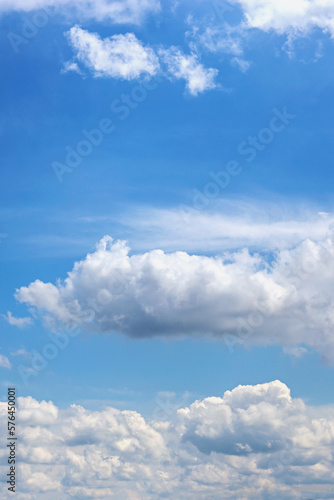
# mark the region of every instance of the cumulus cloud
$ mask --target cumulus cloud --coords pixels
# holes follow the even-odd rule
[[[249,42],[252,35],[257,30],[267,33],[272,32],[286,37],[286,41],[283,47],[291,57],[298,49],[298,40],[304,38],[317,30],[334,38],[334,6],[332,0],[297,0],[293,2],[286,0],[230,0],[226,2],[213,2],[215,12],[215,16],[208,15],[204,18],[188,17],[188,22],[190,29],[186,34],[190,46],[199,52],[208,51],[217,54],[223,54],[230,58],[231,63],[243,72],[248,71],[251,63],[245,59],[244,53],[252,46]],[[312,51],[312,56],[304,55],[301,61],[305,61],[305,57],[311,61],[316,62],[323,54],[322,41],[317,40]],[[231,23],[231,13],[236,17],[240,10],[240,21]]]
[[[32,324],[33,323],[32,318],[29,317],[19,318],[14,317],[10,311],[9,312],[8,310],[7,315],[2,315],[10,325],[16,326],[21,329],[26,327]]]
[[[220,397],[209,397],[174,412],[167,420],[145,419],[138,412],[107,407],[100,411],[91,411],[74,404],[62,410],[49,401],[39,402],[30,397],[18,398],[18,410],[20,417],[20,490],[16,493],[19,500],[71,498],[84,498],[149,499],[168,498],[226,500],[278,500],[303,499],[312,492],[314,499],[332,499],[333,471],[334,414],[332,409],[318,409],[319,416],[301,400],[292,398],[288,387],[278,381],[254,386],[240,386]],[[7,413],[7,403],[0,403],[0,424],[5,425]],[[1,471],[5,472],[7,466],[1,465]]]
[[[251,253],[246,249],[211,257],[180,252],[166,253],[159,249],[142,254],[129,255],[130,250],[123,241],[113,242],[111,237],[104,237],[97,246],[96,251],[77,263],[64,281],[55,285],[38,280],[17,290],[16,296],[19,301],[39,310],[51,328],[63,328],[77,326],[96,332],[121,332],[136,338],[163,336],[174,338],[178,336],[213,336],[228,343],[276,344],[287,347],[303,345],[312,347],[322,354],[327,361],[334,362],[333,322],[334,318],[333,296],[334,292],[334,243],[329,237],[319,241],[305,240],[295,247],[265,254]]]
[[[130,80],[137,79],[144,74],[151,77],[162,71],[163,66],[166,76],[171,79],[183,79],[186,83],[186,87],[190,94],[195,95],[216,87],[215,78],[219,71],[212,68],[206,68],[199,62],[198,57],[195,53],[186,55],[179,48],[160,49],[156,52],[153,48],[143,45],[132,32],[124,35],[115,35],[109,38],[101,39],[97,33],[91,33],[76,26],[71,28],[67,34],[77,59],[87,67],[97,77],[106,77]],[[74,69],[78,72],[79,68],[72,62],[67,69]]]
[[[296,0],[292,2],[288,0],[282,0],[278,2],[275,0],[231,0],[230,4],[237,4],[242,8],[245,18],[247,28],[256,28],[265,31],[273,30],[280,34],[304,34],[309,33],[313,28],[318,28],[334,37],[334,3],[330,0]]]
[[[118,78],[129,80],[137,78],[143,74],[147,74],[151,76],[155,75],[159,69],[159,64],[157,56],[151,48],[145,46],[138,40],[134,34],[130,33],[123,35],[115,35],[109,38],[101,39],[97,33],[91,33],[76,26],[71,28],[68,33],[68,37],[78,59],[93,72],[96,77],[104,77]]]
[[[12,368],[11,364],[8,358],[5,356],[1,354],[0,355],[0,367],[10,369]]]
[[[89,19],[93,18],[99,21],[110,21],[116,24],[140,24],[146,16],[151,13],[157,13],[161,8],[159,0],[95,0],[92,2],[89,0],[0,0],[0,12],[21,11],[27,12],[39,9],[46,9],[48,14],[52,15],[56,12],[63,13],[68,15],[70,13],[75,16],[82,16]]]
[[[302,437],[302,443],[306,437],[294,435],[296,414],[305,417],[305,405],[299,400],[292,400],[289,389],[282,382],[277,381],[269,384],[254,386],[240,386],[232,391],[227,391],[223,398],[209,397],[202,401],[197,401],[188,408],[179,410],[179,414],[183,419],[185,432],[183,438],[190,441],[204,453],[216,452],[231,455],[248,455],[253,453],[274,452],[299,444]],[[305,425],[302,418],[299,425]],[[328,444],[332,441],[329,439]]]

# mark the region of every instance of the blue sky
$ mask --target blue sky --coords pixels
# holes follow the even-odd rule
[[[150,420],[161,398],[171,398],[179,408],[210,396],[221,397],[239,385],[254,386],[278,380],[290,387],[292,396],[313,407],[332,405],[334,352],[332,306],[333,153],[333,6],[314,0],[289,7],[288,2],[234,0],[229,3],[217,2],[100,1],[92,7],[85,1],[0,2],[2,86],[1,140],[2,166],[0,221],[0,258],[2,266],[0,367],[3,399],[9,383],[17,385],[19,396],[51,401],[63,410],[73,403],[101,410],[108,404],[119,410],[135,410]],[[73,330],[77,333],[64,349],[54,348],[54,359],[43,360],[43,368],[33,371],[33,361],[58,336]],[[244,338],[239,337],[241,323],[253,331]],[[248,327],[254,313],[261,324]],[[213,177],[226,180],[226,186],[213,181]],[[57,7],[55,13],[37,9]],[[127,241],[128,251],[116,241]],[[332,498],[322,491],[317,498]],[[258,312],[269,306],[270,313]],[[263,489],[257,498],[266,498]],[[93,312],[93,320],[83,318]]]

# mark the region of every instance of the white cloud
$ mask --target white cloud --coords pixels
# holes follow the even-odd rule
[[[312,29],[317,28],[334,35],[334,5],[332,0],[295,0],[292,2],[288,0],[231,0],[231,4],[236,4],[240,5],[244,13],[247,28],[257,28],[266,31],[273,30],[280,34],[304,34],[309,33]]]
[[[10,325],[16,326],[21,329],[26,327],[32,324],[33,322],[32,318],[29,317],[19,318],[14,317],[10,311],[9,312],[8,310],[7,315],[2,315],[2,317],[4,317]]]
[[[198,57],[195,53],[188,55],[184,54],[180,49],[173,47],[156,51],[140,42],[132,32],[124,35],[115,35],[109,38],[101,39],[97,33],[91,33],[76,26],[71,28],[67,34],[77,59],[87,67],[95,76],[100,77],[120,78],[129,80],[136,79],[143,75],[153,76],[161,71],[161,64],[166,68],[165,75],[171,79],[185,79],[188,91],[194,96],[206,90],[216,88],[215,78],[219,71],[212,68],[206,68],[199,62]],[[79,70],[78,66],[71,63],[65,70]]]
[[[203,52],[210,52],[220,56],[227,56],[232,64],[237,67],[243,72],[247,71],[251,65],[250,61],[245,60],[244,53],[244,48],[246,45],[246,39],[248,35],[248,31],[243,23],[232,25],[225,21],[217,23],[210,18],[196,20],[190,15],[187,20],[190,29],[186,33],[186,39],[192,51],[199,54]]]
[[[23,356],[29,358],[31,357],[31,353],[24,348],[19,349],[15,350],[17,351],[11,352],[11,356]]]
[[[284,248],[291,248],[309,237],[314,241],[321,241],[330,235],[334,226],[334,214],[320,213],[313,209],[291,207],[282,203],[280,207],[266,203],[255,203],[251,200],[223,200],[215,201],[208,198],[202,192],[194,190],[194,195],[187,205],[181,205],[177,208],[163,209],[154,209],[150,207],[133,207],[128,211],[119,216],[117,220],[127,231],[127,236],[135,244],[136,248],[155,248],[159,246],[168,251],[180,249],[190,252],[219,252],[244,247],[259,251],[271,251]],[[91,223],[95,225],[102,221],[93,218]],[[216,179],[220,176],[218,172]]]
[[[5,356],[1,354],[0,355],[0,367],[10,369],[12,368],[11,364],[8,358]]]
[[[97,33],[91,33],[76,26],[71,28],[68,33],[68,37],[78,59],[93,72],[96,77],[103,77],[119,78],[127,80],[138,78],[143,74],[147,74],[151,76],[155,75],[159,69],[159,61],[154,51],[150,48],[145,46],[138,40],[134,34],[130,33],[123,35],[115,35],[109,38],[101,39]]]
[[[183,420],[184,439],[190,441],[204,453],[214,452],[239,456],[260,453],[276,452],[285,449],[304,445],[308,440],[309,444],[317,438],[296,433],[296,415],[298,415],[300,428],[304,426],[315,433],[316,427],[312,428],[311,422],[305,423],[305,407],[302,401],[292,399],[288,387],[281,382],[277,381],[271,383],[254,386],[240,386],[232,391],[227,391],[223,398],[209,397],[202,401],[197,401],[188,408],[179,410],[179,414]],[[326,443],[329,444],[334,436],[331,436]]]
[[[191,17],[188,21],[191,29],[186,34],[189,44],[193,49],[200,50],[204,48],[210,52],[217,53],[219,52],[237,57],[239,57],[243,55],[242,39],[245,35],[244,30],[239,26],[231,26],[227,23],[217,26],[215,25],[203,26],[203,22],[199,25],[195,23]]]
[[[47,12],[51,15],[56,12],[62,13],[76,17],[81,16],[89,19],[93,18],[99,21],[110,21],[116,24],[130,23],[131,24],[140,24],[146,16],[151,13],[157,13],[160,9],[160,4],[159,0],[94,0],[93,2],[89,0],[0,0],[0,12],[23,11],[27,12],[39,9],[47,9]]]
[[[251,67],[251,63],[242,58],[241,58],[236,57],[232,58],[231,62],[239,68],[241,72],[246,73],[249,69]]]
[[[283,352],[287,354],[295,357],[299,359],[301,358],[308,352],[306,348],[300,346],[298,347],[285,347],[283,350]]]
[[[244,72],[249,69],[250,62],[245,60],[244,53],[250,46],[249,40],[254,30],[260,30],[267,33],[272,31],[287,38],[283,48],[292,57],[298,49],[298,40],[307,36],[313,31],[319,30],[334,37],[334,6],[332,0],[296,0],[292,2],[288,0],[230,0],[226,2],[212,2],[216,12],[216,16],[208,15],[204,18],[202,16],[197,19],[192,16],[187,17],[190,30],[186,33],[190,47],[199,52],[205,50],[217,54],[223,54],[232,57],[231,62],[236,65]],[[322,40],[317,40],[312,55],[305,56],[305,50],[301,61],[308,60],[315,62],[323,55]],[[231,12],[237,13],[239,7],[242,17],[239,23],[230,24],[229,17]]]
[[[77,63],[72,61],[66,61],[63,65],[61,72],[63,74],[70,72],[74,72],[82,76],[83,76],[83,74],[79,67]]]
[[[217,86],[215,79],[218,74],[218,69],[206,68],[198,61],[198,56],[194,53],[187,55],[183,54],[177,47],[172,47],[168,49],[160,49],[159,52],[161,59],[167,66],[167,73],[173,78],[186,80],[186,87],[190,93],[195,96],[207,90],[216,88]]]
[[[18,409],[20,416],[20,489],[16,495],[19,500],[31,500],[37,498],[52,500],[68,497],[81,498],[150,499],[167,498],[227,500],[287,500],[308,498],[312,491],[312,499],[332,499],[333,475],[334,418],[332,409],[315,409],[305,405],[302,400],[292,398],[289,389],[280,381],[270,383],[253,386],[240,386],[220,397],[208,397],[179,410],[173,409],[167,420],[162,421],[145,419],[136,411],[122,411],[109,407],[99,411],[89,411],[76,404],[62,410],[50,402],[39,402],[30,397],[18,399]],[[0,402],[0,424],[5,425],[8,405]],[[3,464],[0,472],[6,472]]]
[[[63,283],[55,285],[37,280],[17,291],[17,300],[36,308],[42,313],[49,326],[62,327],[79,326],[90,331],[121,332],[136,338],[155,336],[214,336],[233,344],[276,344],[287,347],[303,345],[319,351],[327,361],[334,363],[334,349],[333,330],[334,312],[332,299],[334,292],[334,243],[329,237],[317,242],[307,239],[295,247],[281,250],[268,255],[250,254],[246,249],[234,252],[227,252],[215,258],[178,252],[167,254],[160,250],[129,256],[129,249],[124,242],[113,242],[109,236],[100,241],[95,252],[76,264]]]
[[[47,402],[46,401],[38,402],[29,396],[30,397],[22,398],[21,397],[19,406],[20,412],[20,420],[24,426],[29,426],[33,427],[39,425],[46,426],[50,425],[56,422],[58,415],[59,410],[51,401]]]

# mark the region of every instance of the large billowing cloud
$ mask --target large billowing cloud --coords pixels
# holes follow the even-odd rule
[[[317,431],[316,424],[311,421],[307,415],[304,403],[297,399],[293,400],[287,387],[277,380],[276,382],[255,386],[240,386],[232,391],[227,391],[223,398],[209,397],[202,401],[197,401],[188,408],[179,410],[179,413],[183,420],[185,433],[182,438],[190,441],[204,453],[214,452],[237,456],[248,455],[255,453],[273,453],[281,450],[298,447],[303,443],[315,443]],[[328,426],[327,444],[329,444],[333,438],[334,427]],[[299,430],[296,429],[296,416],[298,414]],[[325,436],[327,427],[325,424],[324,429]],[[321,455],[321,449],[317,450]]]
[[[235,252],[228,252],[216,257],[190,255],[185,252],[164,253],[161,249],[131,256],[126,243],[121,241],[114,242],[110,237],[104,237],[97,246],[96,251],[77,263],[64,281],[55,285],[37,280],[26,287],[21,287],[16,294],[18,300],[39,310],[49,325],[55,328],[72,328],[78,326],[92,332],[121,332],[136,338],[159,336],[175,337],[186,336],[214,337],[225,340],[228,345],[250,343],[266,345],[273,344],[291,347],[303,344],[314,348],[329,361],[334,362],[334,337],[333,332],[334,310],[334,244],[329,237],[317,242],[307,239],[295,247],[262,254],[251,254],[245,249]]]
[[[94,18],[100,21],[110,21],[117,24],[126,23],[139,24],[148,13],[157,13],[160,9],[160,4],[159,0],[94,0],[93,2],[89,0],[0,0],[0,12],[4,12],[16,10],[19,11],[31,11],[39,9],[46,9],[51,16],[54,12],[62,12],[66,13],[73,12],[81,16],[88,18]]]
[[[109,407],[99,411],[89,411],[76,404],[62,410],[50,402],[39,402],[30,397],[19,398],[20,432],[19,490],[16,496],[19,500],[73,498],[153,499],[168,498],[225,500],[280,500],[314,498],[320,500],[333,499],[333,482],[334,409],[323,410],[321,419],[317,416],[314,408],[306,406],[301,400],[292,398],[289,389],[280,381],[255,386],[240,386],[220,397],[210,397],[177,411],[162,421],[146,418],[134,411],[122,411]],[[7,405],[0,402],[0,424],[5,426]],[[5,473],[6,451],[2,448],[1,472]]]

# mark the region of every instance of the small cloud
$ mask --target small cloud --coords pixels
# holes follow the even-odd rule
[[[31,357],[31,353],[25,350],[25,348],[21,348],[23,349],[18,349],[17,351],[11,352],[11,356],[18,356]]]
[[[33,323],[32,318],[27,317],[21,318],[15,318],[9,310],[7,313],[7,315],[2,315],[2,317],[4,317],[10,325],[16,326],[19,328],[25,328],[25,327],[30,325]]]
[[[160,57],[167,67],[167,74],[173,79],[183,79],[186,83],[186,87],[190,94],[195,96],[207,90],[216,88],[217,86],[215,79],[218,74],[218,70],[213,68],[205,68],[198,60],[197,54],[193,53],[189,55],[185,55],[177,47],[172,47],[168,49],[161,49],[159,52]]]
[[[251,65],[251,63],[250,62],[243,59],[242,58],[234,57],[231,62],[240,69],[241,72],[246,73],[249,69]]]
[[[71,45],[74,50],[79,61],[92,71],[95,77],[107,77],[128,80],[132,80],[140,77],[141,75],[146,74],[153,76],[160,70],[158,58],[153,49],[145,45],[132,33],[114,35],[110,37],[102,39],[98,34],[89,32],[80,28],[79,26],[74,26],[68,31],[67,36]],[[75,63],[69,63],[67,70],[77,70]]]
[[[83,74],[77,63],[72,61],[66,61],[63,65],[63,67],[61,71],[61,74],[65,74],[69,72],[74,72],[82,76],[83,76]]]
[[[296,347],[285,347],[283,348],[283,352],[288,355],[290,355],[298,359],[301,359],[308,351],[306,348],[298,346],[294,346]]]
[[[9,360],[6,356],[0,354],[0,367],[10,369],[12,368],[12,366]]]

